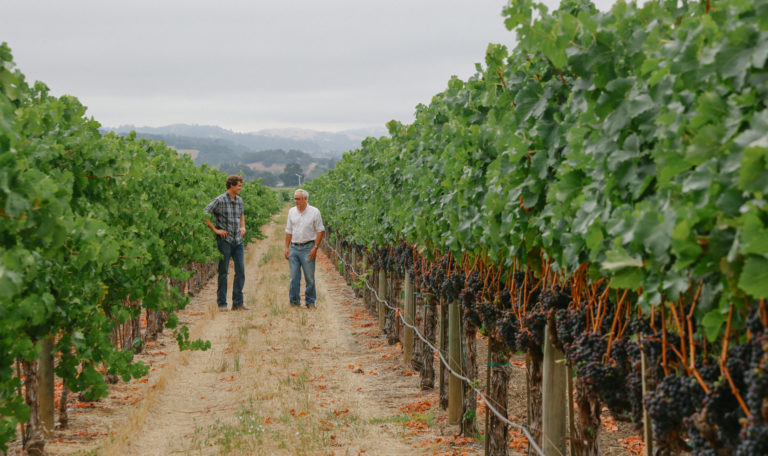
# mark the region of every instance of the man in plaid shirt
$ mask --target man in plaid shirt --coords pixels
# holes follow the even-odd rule
[[[206,212],[214,216],[215,226],[210,220],[206,219],[206,223],[216,236],[218,248],[222,256],[218,264],[218,279],[217,300],[218,308],[223,311],[227,310],[226,296],[227,292],[227,280],[230,257],[234,262],[235,274],[232,293],[232,310],[249,310],[244,304],[242,291],[245,280],[244,271],[244,255],[243,238],[246,231],[244,219],[244,208],[242,199],[239,195],[242,189],[243,179],[237,175],[230,175],[226,181],[227,191],[217,197],[205,208]]]

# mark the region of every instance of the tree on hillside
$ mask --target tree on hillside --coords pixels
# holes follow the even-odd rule
[[[304,180],[304,173],[302,167],[297,163],[288,163],[280,177],[283,182],[285,186],[299,186],[299,175],[302,183]]]
[[[278,185],[279,181],[278,177],[269,171],[255,170],[251,168],[246,164],[242,163],[221,163],[218,168],[223,172],[231,175],[233,174],[242,176],[245,181],[252,181],[258,179],[262,179],[262,184],[268,186],[273,187]]]

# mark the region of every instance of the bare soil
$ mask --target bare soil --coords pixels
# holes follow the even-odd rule
[[[446,424],[446,413],[438,407],[437,391],[420,391],[418,376],[403,363],[400,344],[389,346],[377,327],[377,322],[323,254],[317,260],[318,301],[315,309],[291,307],[288,302],[288,263],[283,257],[283,217],[262,228],[268,238],[252,243],[246,251],[246,304],[251,310],[218,312],[215,305],[215,276],[180,314],[181,323],[190,327],[191,336],[212,341],[209,351],[181,352],[167,333],[136,357],[152,367],[147,378],[114,385],[106,399],[85,403],[70,398],[69,428],[57,430],[45,449],[49,455],[93,454],[98,455],[320,454],[327,455],[482,455],[483,442],[458,436],[459,427]],[[621,456],[639,453],[621,441],[634,435],[629,423],[606,419],[601,440],[602,454]],[[526,415],[525,365],[519,358],[510,365],[510,420],[524,424]],[[521,432],[510,433],[510,454],[524,454],[525,442]],[[478,354],[485,354],[485,341],[478,338]],[[483,430],[484,407],[477,410]]]

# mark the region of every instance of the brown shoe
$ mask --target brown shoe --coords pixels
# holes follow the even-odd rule
[[[235,311],[248,311],[252,309],[244,305],[241,306],[233,307],[232,310]]]

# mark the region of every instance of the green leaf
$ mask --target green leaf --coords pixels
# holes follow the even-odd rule
[[[5,212],[8,216],[15,217],[19,216],[30,208],[30,204],[28,200],[21,195],[15,192],[11,191],[7,197],[5,208]]]
[[[741,167],[739,173],[739,186],[741,189],[755,191],[763,191],[768,187],[768,183],[766,177],[766,170],[768,163],[768,147],[753,146],[747,148],[742,152],[743,158]]]
[[[721,313],[719,309],[714,309],[709,312],[701,319],[701,323],[704,329],[708,342],[715,342],[718,338],[721,329],[726,321],[726,317]]]
[[[622,250],[611,250],[606,252],[606,258],[602,263],[602,268],[607,271],[613,271],[624,268],[632,267],[639,268],[643,266],[643,263],[641,259],[631,256]]]
[[[741,255],[754,254],[768,258],[768,232],[757,214],[753,210],[745,215],[741,236],[741,246],[740,251]]]
[[[738,284],[739,288],[755,298],[768,298],[768,259],[763,257],[749,256],[744,263],[744,267],[739,278]]]
[[[643,270],[639,268],[625,268],[615,273],[609,285],[609,288],[620,289],[626,289],[635,290],[642,284],[645,277]]]

